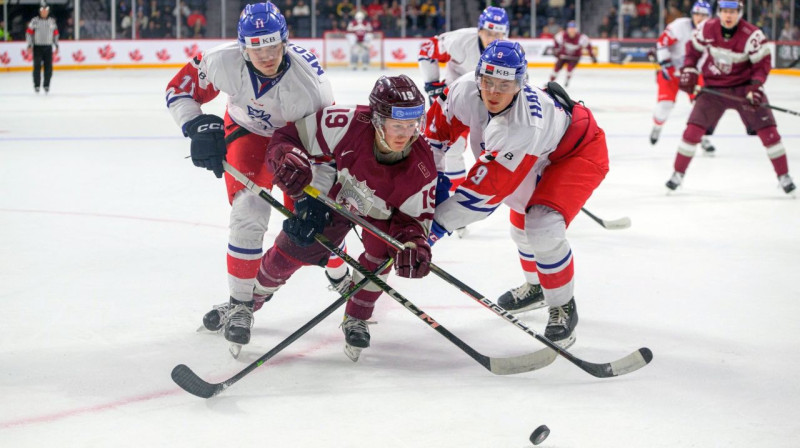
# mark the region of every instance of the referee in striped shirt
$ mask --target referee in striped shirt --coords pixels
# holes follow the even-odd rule
[[[39,16],[32,19],[26,31],[26,39],[28,49],[33,49],[33,76],[35,93],[39,93],[40,89],[40,84],[44,87],[45,93],[49,92],[49,87],[52,74],[53,50],[53,46],[58,52],[58,38],[59,34],[55,20],[49,17],[49,6],[42,4],[39,12]],[[43,86],[41,83],[41,67],[43,62],[44,68],[44,79]]]

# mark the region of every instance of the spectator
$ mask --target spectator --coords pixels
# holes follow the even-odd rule
[[[355,10],[355,6],[348,0],[342,0],[338,5],[336,10],[338,17],[346,22],[349,21]]]
[[[6,33],[5,28],[5,23],[4,21],[0,21],[0,41],[11,41],[9,33]]]
[[[795,41],[800,40],[800,33],[797,26],[792,26],[790,22],[785,22],[778,40],[783,41]]]
[[[372,20],[377,18],[384,13],[384,5],[378,0],[373,0],[366,8],[366,12],[368,17]]]
[[[599,34],[601,38],[606,38],[610,37],[614,35],[615,26],[615,22],[611,22],[609,19],[609,16],[604,16],[601,20],[601,24],[598,30]]]
[[[187,25],[193,30],[193,38],[199,38],[205,36],[205,29],[207,22],[206,18],[200,10],[196,9],[191,12],[186,21]]]
[[[292,12],[293,16],[298,17],[306,17],[310,16],[310,10],[309,5],[305,4],[304,0],[298,0],[297,4],[293,7]]]

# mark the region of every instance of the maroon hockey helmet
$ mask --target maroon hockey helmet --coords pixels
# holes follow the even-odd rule
[[[370,95],[370,107],[373,113],[383,117],[404,120],[415,119],[424,115],[424,109],[425,99],[413,81],[407,75],[390,76],[381,76],[375,84]]]
[[[379,135],[381,144],[385,144],[384,123],[387,118],[399,120],[414,120],[418,122],[417,131],[409,144],[416,140],[424,127],[425,113],[425,98],[412,80],[405,75],[397,76],[381,76],[375,84],[370,94],[369,103],[372,114],[372,123]]]

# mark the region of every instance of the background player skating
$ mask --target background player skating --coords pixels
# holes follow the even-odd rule
[[[444,98],[437,99],[430,111],[426,133],[430,138],[444,143],[459,136],[466,127],[470,129],[470,145],[484,148],[476,164],[471,168],[466,180],[450,198],[437,205],[431,235],[433,242],[453,229],[487,217],[504,203],[524,217],[524,229],[522,235],[534,258],[545,300],[550,307],[545,336],[565,347],[575,342],[574,330],[578,320],[574,296],[573,261],[572,251],[566,237],[566,228],[608,171],[608,156],[604,133],[597,125],[590,111],[582,105],[573,103],[560,86],[552,82],[546,92],[527,84],[527,62],[520,44],[497,40],[485,50],[473,76],[465,75],[448,87]],[[531,301],[503,300],[499,304],[508,310],[520,310],[531,305]]]
[[[365,20],[365,12],[359,11],[354,14],[354,19],[349,22],[347,26],[347,37],[348,41],[351,45],[350,58],[350,65],[353,70],[357,70],[359,67],[366,71],[369,67],[370,63],[370,43],[372,39],[372,27],[370,23]]]
[[[655,73],[658,87],[657,102],[653,115],[654,125],[650,135],[650,140],[653,145],[658,141],[662,128],[674,106],[679,87],[679,70],[683,65],[686,46],[697,26],[710,17],[712,12],[711,5],[703,0],[694,3],[691,9],[691,18],[682,17],[676,19],[669,24],[658,38],[655,58],[661,69]],[[712,153],[715,149],[705,134],[701,139],[701,147],[708,153]],[[694,95],[690,94],[690,100],[693,101]]]
[[[316,265],[328,258],[328,250],[314,239],[315,234],[322,233],[336,244],[342,243],[352,224],[315,199],[303,194],[303,188],[310,184],[405,245],[405,249],[399,252],[368,232],[361,233],[364,250],[357,261],[373,272],[390,257],[395,258],[395,269],[401,277],[420,278],[428,274],[431,252],[427,239],[433,212],[437,174],[432,152],[426,140],[418,137],[424,127],[425,99],[412,80],[404,75],[378,78],[369,97],[369,106],[346,107],[332,106],[287,126],[275,133],[268,150],[267,159],[277,185],[288,194],[297,198],[297,216],[284,222],[284,229],[263,258],[256,282],[255,294],[268,300],[302,265]],[[356,362],[362,350],[370,345],[368,324],[381,290],[370,282],[347,302],[342,328],[346,340],[345,353]],[[249,325],[237,329],[244,344],[249,338]],[[390,272],[388,268],[378,274],[384,281]],[[364,277],[355,271],[353,281],[358,282]]]
[[[329,81],[319,62],[313,54],[301,47],[289,44],[285,19],[271,2],[246,5],[238,22],[238,41],[213,48],[196,57],[179,71],[168,85],[166,98],[169,111],[186,136],[191,138],[191,153],[193,164],[213,171],[218,178],[223,176],[222,158],[260,185],[269,189],[273,181],[265,166],[266,147],[274,131],[288,122],[297,120],[333,103],[333,96]],[[226,173],[225,180],[231,207],[227,255],[227,266],[230,301],[216,307],[203,318],[204,326],[211,331],[218,330],[233,317],[237,326],[240,322],[236,314],[230,313],[237,305],[248,303],[252,307],[254,282],[262,254],[263,240],[270,217],[270,206]],[[201,105],[214,99],[221,91],[228,95],[225,119],[202,112]],[[348,270],[341,259],[332,259],[330,276],[337,278],[344,276]],[[226,325],[226,339],[231,336]]]
[[[566,65],[566,78],[564,86],[567,87],[571,79],[572,73],[579,62],[585,48],[591,58],[593,63],[597,64],[597,59],[588,36],[579,32],[575,21],[569,21],[566,26],[566,30],[559,31],[554,37],[554,54],[557,59],[553,71],[550,76],[550,81],[555,81],[563,66]]]
[[[788,194],[796,188],[788,172],[788,162],[785,148],[778,133],[775,120],[771,110],[760,105],[768,102],[763,86],[771,69],[770,51],[766,37],[760,29],[741,18],[742,4],[737,1],[718,1],[718,17],[705,21],[697,30],[687,45],[684,66],[681,71],[680,89],[694,94],[701,71],[708,87],[730,96],[741,97],[740,101],[709,94],[700,93],[697,97],[677,152],[674,164],[674,172],[666,184],[668,189],[675,190],[681,183],[689,164],[706,129],[713,129],[726,109],[735,109],[747,128],[757,134],[765,148],[782,189]],[[703,55],[707,55],[698,72],[697,67]]]
[[[431,101],[443,92],[445,87],[466,73],[473,73],[483,50],[495,40],[507,38],[509,31],[509,20],[505,9],[497,7],[487,7],[479,17],[477,28],[465,28],[440,34],[425,41],[421,46],[419,58],[419,65],[425,84],[424,88]],[[464,154],[467,145],[466,141],[467,135],[466,130],[464,135],[456,141],[451,142],[450,147],[445,149],[444,173],[451,182],[453,190],[464,181],[466,173]],[[439,63],[445,63],[443,75],[440,69]],[[474,153],[476,159],[480,153]]]

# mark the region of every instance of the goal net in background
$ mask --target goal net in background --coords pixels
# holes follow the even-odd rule
[[[353,37],[348,38],[349,33],[341,31],[325,31],[323,37],[323,53],[322,60],[324,69],[339,68],[347,68],[350,66]],[[383,33],[379,31],[370,32],[371,38],[368,44],[370,55],[370,68],[384,69],[385,65],[384,56]]]

